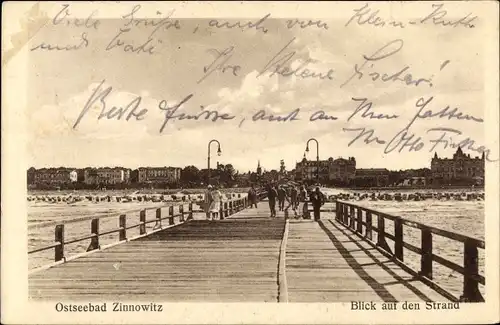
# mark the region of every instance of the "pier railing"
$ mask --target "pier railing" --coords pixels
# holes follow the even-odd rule
[[[90,219],[90,234],[85,236],[68,239],[65,238],[65,224],[59,224],[55,225],[54,238],[54,243],[28,251],[28,255],[49,250],[54,249],[54,261],[53,265],[59,264],[81,256],[81,253],[71,257],[66,256],[65,245],[91,240],[85,253],[91,252],[105,248],[99,243],[102,236],[118,233],[118,241],[105,247],[113,246],[117,244],[137,239],[165,229],[185,223],[193,220],[193,214],[203,212],[205,210],[193,210],[193,202],[190,202],[185,210],[186,203],[182,203],[165,207],[143,209],[139,211],[139,216],[138,221],[130,225],[128,223],[130,215],[124,214],[119,215],[118,220],[118,227],[104,231],[100,231],[100,222],[101,218],[96,218]],[[248,198],[239,196],[241,198],[227,200],[221,202],[219,214],[219,219],[225,219],[248,206]],[[154,219],[146,220],[146,210],[156,210],[156,216]],[[139,236],[129,237],[128,230],[139,228]],[[146,226],[152,223],[156,223],[152,231],[148,231]],[[168,215],[162,215],[162,209],[168,208]]]
[[[478,257],[478,249],[485,249],[485,242],[477,239],[408,220],[395,216],[345,202],[336,201],[336,220],[344,225],[380,249],[395,260],[407,271],[419,277],[422,281],[450,299],[468,302],[485,302],[479,290],[478,284],[485,285],[485,277],[479,274]],[[463,292],[459,299],[433,281],[433,262],[459,273],[463,276]],[[433,250],[433,236],[439,236],[459,242],[463,247],[463,266],[436,254]],[[410,227],[421,231],[421,246],[417,247],[405,241],[403,235],[403,227]],[[404,263],[404,248],[420,255],[420,271],[415,271]],[[394,227],[393,234],[388,233],[385,224],[386,219],[393,221]],[[388,246],[387,239],[394,241],[394,251]],[[377,238],[375,243],[373,237],[373,232],[377,232]],[[372,221],[377,218],[377,226],[374,227]]]

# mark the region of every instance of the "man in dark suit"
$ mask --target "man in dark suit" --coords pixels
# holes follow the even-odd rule
[[[315,222],[320,220],[320,210],[321,206],[325,203],[325,198],[324,194],[320,191],[319,187],[316,187],[315,191],[312,192],[310,196],[310,201],[313,207],[314,218]]]
[[[271,215],[271,217],[276,217],[276,208],[275,210],[276,204],[276,199],[278,195],[277,191],[273,183],[268,186],[267,196],[268,195],[269,204]]]

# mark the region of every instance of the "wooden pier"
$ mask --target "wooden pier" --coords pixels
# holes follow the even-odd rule
[[[171,208],[168,215],[157,214],[156,219],[146,220],[145,213],[139,213],[139,223],[128,227],[124,216],[120,217],[120,228],[99,233],[98,221],[91,221],[91,235],[77,240],[90,240],[89,252],[73,258],[65,256],[64,245],[74,239],[64,239],[64,226],[56,225],[56,240],[54,245],[29,252],[33,254],[44,249],[54,249],[56,262],[49,267],[29,273],[29,294],[32,299],[51,300],[118,300],[237,302],[338,302],[361,301],[461,301],[479,302],[484,300],[478,289],[478,285],[484,285],[484,277],[478,274],[477,248],[484,249],[484,242],[430,227],[339,201],[329,207],[325,205],[320,220],[287,218],[284,212],[278,212],[277,218],[270,218],[268,202],[260,202],[258,208],[248,208],[248,199],[242,198],[223,203],[221,210],[222,221],[193,220],[193,205],[179,207],[177,213]],[[432,252],[432,234],[450,237],[464,244],[464,266],[457,265]],[[433,261],[451,268],[463,275],[463,293],[456,297],[432,280]],[[422,247],[415,247],[402,240],[402,226],[413,227],[422,231]],[[405,264],[404,255],[405,248],[421,254],[421,270],[414,270]],[[98,236],[113,231],[120,234],[118,243],[107,248],[99,245]],[[127,238],[127,228],[140,227],[140,235],[135,238]],[[385,218],[395,221],[393,235],[384,225]],[[154,222],[157,227],[149,233],[144,225]],[[395,249],[390,249],[386,239],[393,240]]]

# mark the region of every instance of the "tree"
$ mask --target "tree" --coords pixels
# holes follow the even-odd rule
[[[198,168],[194,166],[190,165],[183,168],[181,172],[180,179],[183,184],[198,184],[202,181],[201,178],[201,174]]]
[[[229,179],[234,179],[235,171],[234,166],[233,168],[232,164],[228,164],[224,166],[224,172]]]

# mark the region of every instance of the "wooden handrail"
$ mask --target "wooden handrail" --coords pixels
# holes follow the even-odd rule
[[[409,268],[404,262],[404,248],[420,255],[420,269],[417,273],[421,278],[433,280],[433,261],[463,275],[463,292],[458,300],[470,302],[485,302],[478,288],[479,284],[485,285],[485,277],[479,274],[478,263],[478,248],[485,249],[485,242],[475,238],[407,220],[401,217],[392,215],[346,202],[336,201],[336,221],[349,228],[360,236],[378,247]],[[439,236],[463,243],[464,247],[463,254],[463,267],[434,253],[433,248],[433,235]],[[417,247],[404,241],[403,235],[405,226],[421,230],[421,246]],[[386,233],[385,219],[393,220],[394,224],[394,234]],[[391,250],[385,239],[394,240],[394,253]],[[372,221],[373,214],[378,218],[377,227],[373,228]],[[377,240],[375,244],[372,240],[372,231],[377,232]],[[445,290],[439,287],[441,291]]]
[[[90,239],[90,244],[86,251],[91,251],[100,249],[100,245],[99,240],[101,236],[107,235],[115,233],[119,233],[119,238],[118,242],[128,240],[127,234],[127,230],[139,227],[140,236],[148,235],[146,225],[154,222],[160,227],[150,233],[163,229],[161,221],[169,219],[169,226],[178,225],[193,219],[193,205],[190,201],[187,212],[184,209],[185,202],[177,205],[172,205],[168,206],[169,212],[167,216],[161,216],[161,208],[156,208],[156,219],[146,220],[146,210],[153,210],[150,208],[140,210],[138,223],[131,225],[127,225],[127,214],[118,215],[119,227],[101,232],[100,233],[99,224],[100,218],[91,219],[91,224],[90,235],[65,240],[65,224],[57,224],[55,227],[55,238],[54,243],[46,246],[33,249],[27,253],[32,254],[52,249],[54,249],[55,253],[54,260],[58,262],[66,259],[64,245],[84,241]],[[221,219],[248,207],[248,198],[245,196],[236,199],[228,200],[222,202],[220,211]],[[178,206],[178,213],[174,213],[174,207]],[[175,218],[179,219],[179,223],[175,223]]]

